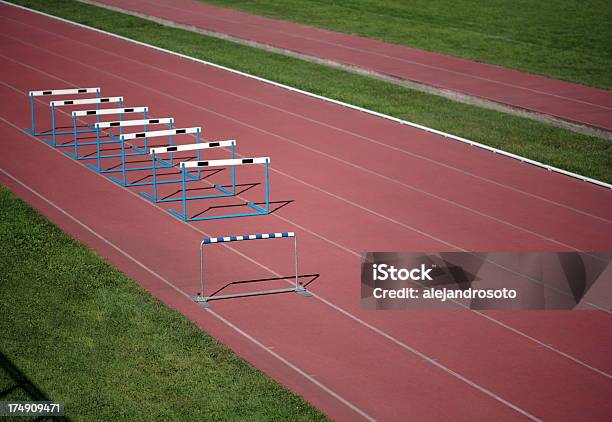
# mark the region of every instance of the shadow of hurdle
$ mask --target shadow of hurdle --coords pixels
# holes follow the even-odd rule
[[[295,281],[295,275],[290,275],[292,276],[277,277],[257,279],[236,281],[230,282],[226,284],[208,296],[212,298],[227,289],[233,286],[246,284],[261,283],[276,281],[286,280],[289,282]],[[321,276],[317,273],[313,274],[298,275],[298,279],[300,284],[305,288],[315,281]],[[265,292],[258,295],[268,295],[285,293],[287,292]]]

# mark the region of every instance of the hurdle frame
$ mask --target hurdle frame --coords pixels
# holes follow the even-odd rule
[[[305,297],[311,297],[312,295],[299,281],[298,254],[297,237],[294,232],[277,232],[273,233],[269,233],[248,235],[206,238],[201,241],[199,246],[200,260],[200,290],[192,299],[201,306],[205,308],[210,307],[209,301],[264,295],[293,292]],[[294,238],[294,256],[295,282],[291,287],[276,289],[261,290],[250,292],[220,295],[205,296],[204,291],[204,252],[203,254],[204,245],[237,241],[268,239],[290,238]]]
[[[225,159],[221,160],[197,161],[180,162],[181,174],[181,188],[182,194],[180,199],[182,204],[182,214],[170,208],[168,212],[182,221],[202,221],[227,218],[232,218],[263,215],[270,214],[269,187],[269,171],[270,157],[257,157],[253,158]],[[249,213],[241,213],[211,216],[205,217],[187,217],[187,205],[186,184],[187,172],[186,168],[215,167],[224,167],[240,165],[249,165],[252,164],[265,164],[265,209],[250,201],[245,202],[245,205],[255,210],[255,212]]]
[[[73,125],[74,125],[78,117],[96,115],[96,123],[100,123],[100,116],[107,115],[118,115],[120,121],[123,121],[123,115],[131,113],[143,113],[143,119],[147,119],[148,106],[138,106],[134,107],[128,107],[108,109],[80,110],[72,111]],[[103,141],[99,138],[99,134],[96,130],[97,137],[95,142],[83,142],[78,145],[82,146],[96,144],[101,144],[99,145],[115,143],[118,141],[112,140]],[[88,162],[86,166],[99,173],[101,172],[101,163],[99,159],[97,168]],[[141,155],[142,153],[137,154],[129,154],[132,155]]]
[[[191,151],[196,151],[197,157],[197,161],[201,160],[200,151],[206,149],[231,147],[231,158],[235,159],[235,150],[236,140],[222,140],[220,141],[211,141],[203,143],[187,144],[174,146],[156,147],[150,149],[150,154],[152,157],[152,182],[142,182],[137,185],[152,185],[153,191],[152,195],[145,192],[140,192],[140,195],[154,203],[173,202],[182,201],[182,198],[167,198],[159,199],[157,195],[157,186],[162,184],[181,183],[182,179],[165,180],[157,182],[157,168],[165,168],[155,166],[156,158],[157,154],[169,153],[172,161],[172,155],[174,152]],[[231,196],[236,195],[236,189],[235,166],[231,166],[231,171],[232,191],[227,190],[224,186],[213,184],[212,187],[222,192],[221,194],[193,196],[186,197],[187,200],[202,199]],[[201,170],[202,169],[198,168],[196,177],[187,172],[187,176],[193,176],[193,179],[187,181],[196,181],[200,180]]]
[[[48,132],[36,132],[36,116],[35,97],[44,96],[72,95],[87,94],[96,94],[96,98],[100,98],[101,90],[99,87],[94,87],[90,88],[74,88],[51,90],[47,90],[29,91],[28,95],[30,108],[31,120],[31,127],[23,130],[33,136],[41,136],[48,135]],[[57,134],[68,134],[62,132]]]
[[[136,186],[141,186],[144,184],[138,183],[127,183],[127,171],[152,170],[155,166],[155,161],[151,166],[139,167],[134,167],[128,168],[126,165],[125,142],[134,139],[152,137],[170,136],[170,142],[172,142],[172,135],[189,134],[195,133],[196,143],[200,143],[201,127],[189,127],[147,132],[138,132],[120,135],[119,139],[121,144],[121,169],[115,169],[99,171],[102,173],[121,173],[121,179],[111,176],[108,178],[123,187]],[[174,166],[174,164],[158,158],[157,160],[166,164],[163,166],[159,166],[156,168],[170,168]]]
[[[101,129],[105,129],[113,127],[118,127],[120,132],[119,135],[123,133],[123,127],[137,126],[142,125],[145,133],[149,125],[160,124],[168,124],[170,130],[173,128],[174,119],[172,117],[156,118],[149,118],[134,120],[125,120],[121,119],[117,121],[102,122],[98,122],[93,125],[96,135],[96,141],[92,142],[85,142],[79,143],[76,128],[76,116],[73,114],[74,122],[74,152],[65,152],[65,154],[77,160],[90,160],[96,158],[109,158],[120,157],[121,154],[102,155],[100,147],[103,144],[109,144],[121,142],[119,138],[110,133],[106,134],[111,140],[105,141],[101,141],[100,137]],[[79,147],[95,144],[97,147],[97,155],[93,157],[88,156],[80,157],[78,151]],[[134,145],[130,146],[137,152],[131,153],[125,153],[126,156],[142,155],[146,154],[147,143],[145,138],[145,143],[144,150]],[[169,144],[172,144],[172,136],[170,136]],[[100,168],[101,163],[98,161],[98,168]]]
[[[73,143],[58,145],[56,141],[57,135],[64,134],[74,134],[74,130],[67,132],[59,132],[55,130],[55,111],[56,107],[73,106],[87,104],[96,104],[96,110],[100,110],[100,104],[113,103],[119,103],[119,108],[123,108],[123,96],[113,97],[93,98],[77,100],[66,100],[50,101],[52,126],[51,139],[49,140],[42,138],[43,141],[54,147],[70,147],[74,146]],[[77,131],[79,133],[91,133],[96,131],[89,125],[87,126],[91,129]],[[77,121],[75,120],[73,115],[73,122]]]

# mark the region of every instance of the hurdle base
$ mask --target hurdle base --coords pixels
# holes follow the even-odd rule
[[[186,198],[186,200],[190,200],[205,199],[225,197],[234,196],[234,193],[218,185],[214,185],[214,188],[224,193],[213,195],[191,196]],[[145,192],[140,192],[140,195],[146,199],[154,203],[175,202],[179,202],[183,200],[182,198],[173,198],[159,199],[155,200],[152,195]],[[171,180],[167,181],[157,182],[157,184],[161,184],[180,183],[182,180]],[[152,185],[152,182],[146,182],[147,185]],[[139,185],[145,185],[145,182]]]
[[[44,138],[41,137],[40,139],[47,144],[52,147],[57,147],[57,144],[53,142],[53,140],[52,139],[48,139]]]
[[[205,298],[201,296],[197,295],[196,296],[192,296],[193,301],[197,303],[199,305],[204,308],[208,308],[211,306]]]
[[[203,221],[219,219],[232,218],[266,215],[270,213],[259,207],[255,208],[259,212],[222,215],[206,217],[188,217],[172,209],[168,210],[169,213],[182,221]]]
[[[312,297],[313,295],[307,290],[302,286],[298,287],[300,288],[294,290],[296,294],[297,294],[304,297]]]
[[[123,181],[112,176],[108,176],[108,179],[114,182],[123,187],[127,187],[127,184],[123,182]]]
[[[85,165],[90,169],[96,172],[96,173],[100,173],[100,169],[94,165],[90,163],[86,163]]]
[[[292,287],[278,289],[264,290],[252,292],[241,293],[210,296],[199,296],[201,295],[192,296],[192,299],[202,307],[207,308],[211,306],[209,302],[216,300],[220,300],[247,297],[293,292],[298,294],[303,297],[312,297],[312,294],[306,290],[303,286],[299,286],[298,288]]]
[[[30,135],[37,137],[47,135],[49,134],[46,132],[35,132],[30,128],[23,128],[24,131]]]

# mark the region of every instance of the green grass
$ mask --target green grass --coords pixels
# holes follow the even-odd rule
[[[367,37],[457,56],[593,86],[612,89],[612,3],[608,0],[565,0],[545,1],[523,0],[344,0],[340,1],[312,0],[204,0],[205,2],[238,9],[252,13]]]
[[[456,102],[440,97],[407,89],[397,85],[282,55],[276,54],[183,30],[168,27],[143,19],[72,1],[32,0],[18,0],[17,3],[84,24],[191,56],[207,60],[322,95],[428,126],[577,173],[608,182],[612,182],[612,141],[582,135],[535,121]]]
[[[168,308],[88,249],[64,233],[0,184],[0,327],[0,352],[17,367],[50,399],[65,402],[66,416],[75,420],[98,421],[133,420],[304,420],[327,420],[320,412],[245,362],[174,310]],[[0,358],[0,392],[15,384],[8,376],[5,362]],[[29,396],[21,388],[1,400],[26,400]]]

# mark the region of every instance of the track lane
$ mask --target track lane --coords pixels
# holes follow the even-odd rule
[[[133,98],[138,95],[142,95],[143,94],[139,94],[135,93],[135,95],[130,95],[130,98]],[[288,192],[292,191],[296,188],[290,186],[290,189],[289,187]],[[285,209],[288,210],[292,209],[289,207]],[[142,98],[137,98],[137,100],[139,100]],[[276,183],[275,186],[279,184],[277,183]],[[283,212],[285,212],[284,210]],[[379,222],[378,224],[380,224]]]

